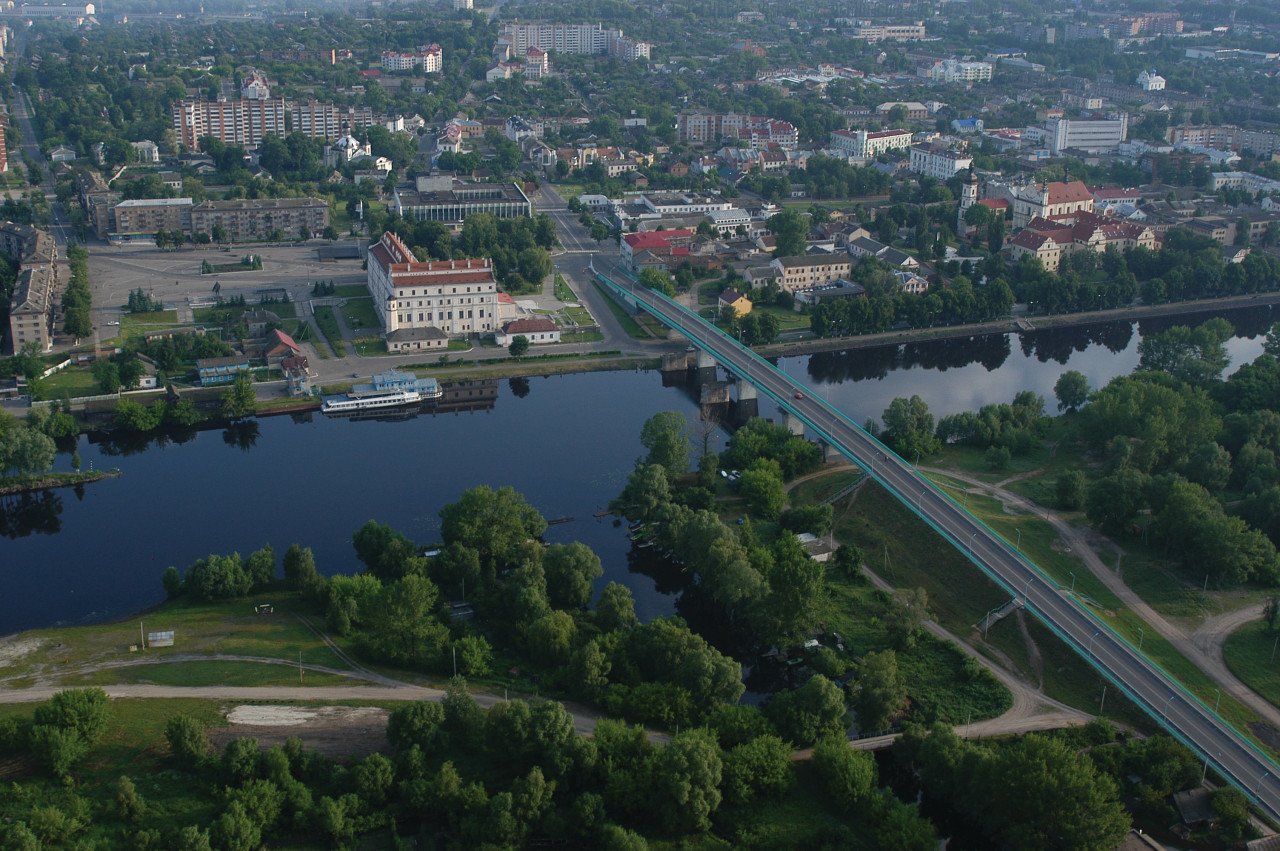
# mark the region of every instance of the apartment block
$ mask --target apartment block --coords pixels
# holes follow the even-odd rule
[[[114,232],[121,234],[154,234],[160,231],[180,231],[185,234],[192,233],[191,218],[193,203],[191,198],[129,199],[116,204],[113,210],[115,221]]]
[[[847,130],[832,131],[828,148],[838,155],[852,159],[872,159],[886,151],[907,148],[911,145],[912,134],[909,130],[897,129],[881,131]]]
[[[852,31],[852,38],[869,42],[892,41],[905,41],[920,40],[926,37],[925,28],[922,21],[904,25],[876,25],[869,21],[859,21]]]
[[[512,55],[523,56],[532,47],[551,52],[586,55],[614,55],[629,61],[646,60],[650,58],[651,47],[649,43],[628,38],[619,29],[606,29],[600,24],[530,23],[508,23],[501,28],[500,39],[509,44]]]
[[[763,150],[775,146],[783,150],[794,150],[798,145],[798,129],[789,122],[761,116],[732,113],[712,113],[697,111],[683,111],[678,115],[677,136],[679,141],[695,144],[717,143],[726,138],[747,141],[753,150]]]
[[[914,173],[944,181],[972,167],[973,158],[966,153],[949,149],[924,146],[913,146],[910,151],[909,169]]]
[[[52,236],[45,231],[26,225],[6,222],[0,225],[0,250],[19,263],[19,271],[9,303],[9,319],[10,337],[15,353],[30,343],[37,343],[42,351],[48,351],[52,346],[61,290],[67,279],[65,268],[58,256],[57,246]]]
[[[250,241],[266,239],[273,231],[279,230],[291,237],[297,235],[304,226],[312,234],[321,232],[329,223],[329,209],[326,200],[315,198],[281,198],[225,201],[206,201],[190,207],[190,232],[212,234],[214,226],[221,224],[231,241]]]
[[[770,265],[776,273],[779,287],[785,291],[793,293],[801,289],[807,289],[849,277],[852,267],[852,259],[847,253],[836,255],[807,255],[775,258]]]
[[[1248,150],[1256,156],[1266,158],[1280,152],[1280,133],[1272,131],[1258,131],[1244,129],[1234,125],[1179,125],[1168,129],[1166,137],[1170,143],[1176,145],[1183,144],[1239,152]]]
[[[413,52],[384,51],[381,55],[381,63],[384,71],[393,72],[404,72],[419,69],[426,73],[439,73],[442,69],[442,50],[439,44],[421,45]]]
[[[198,150],[202,138],[213,137],[229,145],[255,148],[267,135],[286,136],[286,102],[280,98],[250,98],[209,100],[188,98],[174,104],[171,113],[173,126],[180,144],[191,150]]]
[[[953,59],[946,59],[918,69],[918,76],[938,82],[953,83],[988,82],[992,79],[993,67],[992,63],[983,61],[964,61]]]

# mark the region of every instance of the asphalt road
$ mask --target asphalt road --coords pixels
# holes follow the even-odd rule
[[[693,345],[715,357],[719,364],[773,398],[784,411],[801,419],[812,434],[838,449],[913,510],[1011,594],[1023,597],[1025,606],[1165,728],[1190,747],[1244,793],[1272,819],[1280,822],[1280,768],[1168,675],[1155,666],[992,531],[986,527],[909,464],[820,399],[807,396],[802,387],[757,354],[752,353],[692,313],[621,276],[613,281],[649,312],[686,335]]]

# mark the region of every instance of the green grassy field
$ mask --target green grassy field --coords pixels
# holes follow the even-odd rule
[[[1270,630],[1262,620],[1245,625],[1230,635],[1224,645],[1224,659],[1229,669],[1251,689],[1273,704],[1280,706],[1280,670],[1275,661],[1280,655],[1277,651],[1277,639],[1280,634]]]
[[[588,343],[599,342],[603,340],[604,336],[602,332],[597,330],[574,332],[563,333],[561,337],[561,342],[566,343]]]
[[[381,328],[381,322],[373,305],[372,298],[349,298],[342,306],[343,317],[349,327],[355,332],[370,329],[376,330]]]
[[[573,323],[580,326],[596,324],[594,318],[589,311],[584,307],[567,307],[563,312]]]
[[[345,671],[349,666],[295,616],[301,612],[292,593],[274,590],[229,603],[199,603],[182,600],[166,602],[156,609],[120,622],[88,626],[51,628],[21,633],[20,640],[37,642],[35,649],[0,670],[0,678],[30,675],[37,670],[46,676],[81,676],[90,668],[117,661],[147,658],[162,659],[167,656],[219,654],[260,657],[296,662],[301,652],[303,662]],[[130,647],[138,644],[141,631],[174,630],[177,638],[173,647],[130,652]],[[271,602],[276,611],[268,616],[254,613],[254,605]]]
[[[176,310],[164,310],[144,313],[125,313],[121,314],[119,330],[119,339],[128,340],[151,331],[180,327]]]
[[[655,336],[640,325],[636,317],[621,305],[617,303],[607,291],[597,282],[595,285],[604,296],[606,305],[628,335],[636,339],[650,339]]]
[[[832,471],[800,483],[791,489],[789,499],[794,504],[803,504],[821,501],[837,493],[862,478],[864,474],[859,470],[851,468]]]
[[[335,285],[333,295],[342,298],[370,298],[370,293],[367,286],[363,284],[345,284],[341,285]]]
[[[578,300],[576,295],[567,283],[561,274],[556,273],[554,277],[553,291],[555,298],[563,302],[575,302]]]
[[[148,684],[195,687],[204,686],[329,686],[358,685],[362,681],[323,672],[304,670],[301,678],[296,667],[277,664],[262,664],[244,661],[191,661],[189,662],[157,663],[108,669],[66,678],[62,684],[70,686],[84,686],[118,684]]]
[[[250,303],[242,305],[235,305],[227,304],[193,309],[193,319],[197,324],[212,325],[234,324],[244,313],[256,310],[268,311],[277,315],[282,319],[291,319],[297,316],[296,304],[292,302],[276,302],[263,305]]]
[[[315,320],[333,353],[337,357],[345,357],[346,351],[333,307],[327,306],[315,307]]]
[[[39,381],[39,394],[42,399],[51,400],[96,395],[102,392],[88,367],[69,366],[45,379]]]
[[[381,356],[390,354],[385,340],[377,337],[363,337],[353,340],[353,346],[355,351],[361,355],[368,356]]]

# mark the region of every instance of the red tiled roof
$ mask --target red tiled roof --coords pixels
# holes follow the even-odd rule
[[[676,229],[663,231],[641,232],[626,234],[623,238],[634,252],[642,250],[665,247],[674,239],[685,238],[690,238],[694,235],[694,231],[687,229]]]
[[[1051,182],[1047,184],[1047,201],[1051,205],[1086,201],[1092,200],[1093,196],[1087,187],[1082,181],[1077,180],[1069,182]]]
[[[510,304],[515,304],[515,300],[509,293],[497,293],[497,300],[499,303]]]
[[[291,336],[279,329],[273,329],[273,334],[277,342],[282,343],[295,351],[301,351],[300,346],[295,342]]]
[[[1141,197],[1141,193],[1139,189],[1135,188],[1125,188],[1111,187],[1109,188],[1101,188],[1093,190],[1093,197],[1097,200],[1133,200]]]
[[[543,318],[532,318],[515,320],[508,323],[503,329],[508,334],[539,333],[557,331],[558,327],[553,321]]]
[[[1011,244],[1033,251],[1037,251],[1047,242],[1053,242],[1057,245],[1056,241],[1046,234],[1030,230],[1022,230],[1011,240]]]
[[[979,204],[993,210],[1003,210],[1009,208],[1009,202],[1005,199],[983,199],[977,202]]]

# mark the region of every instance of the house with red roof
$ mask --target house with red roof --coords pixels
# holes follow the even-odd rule
[[[1011,241],[1009,247],[1011,260],[1016,263],[1023,255],[1032,254],[1041,260],[1046,270],[1056,272],[1067,255],[1079,251],[1106,252],[1108,248],[1124,249],[1141,247],[1153,250],[1159,248],[1160,238],[1151,227],[1089,212],[1082,211],[1072,215],[1053,219],[1040,217],[1033,218]]]
[[[690,229],[669,230],[630,233],[623,236],[620,247],[622,258],[629,268],[636,270],[635,257],[645,251],[656,257],[666,259],[687,256],[696,232]]]
[[[267,334],[263,354],[264,361],[269,367],[274,366],[278,367],[287,358],[298,357],[302,355],[301,347],[287,334],[278,328],[272,330]]]
[[[553,321],[544,317],[533,317],[511,321],[505,324],[500,333],[495,336],[499,345],[508,346],[516,336],[525,336],[532,345],[557,343],[561,342],[561,330]]]

